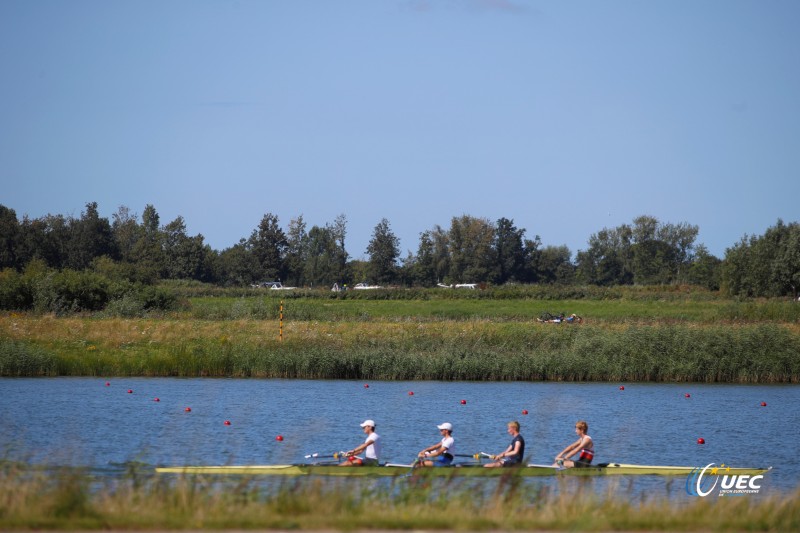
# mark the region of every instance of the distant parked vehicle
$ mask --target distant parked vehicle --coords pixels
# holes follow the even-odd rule
[[[437,286],[441,288],[460,288],[473,289],[473,290],[477,288],[478,284],[475,283],[459,284],[446,285],[441,283],[437,283]]]
[[[296,289],[296,287],[291,287],[283,286],[280,281],[265,281],[254,284],[252,284],[251,287],[256,288],[267,288],[271,290],[289,290]]]
[[[357,290],[370,290],[379,289],[383,288],[383,287],[375,285],[369,285],[366,283],[362,282],[355,285],[353,288]]]

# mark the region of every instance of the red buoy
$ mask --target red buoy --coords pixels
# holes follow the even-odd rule
[[[522,409],[522,414],[525,415],[529,414],[528,413],[528,410],[524,409],[523,411]]]
[[[365,388],[369,388],[369,384],[366,384],[365,382],[364,387]]]
[[[408,394],[409,396],[413,396],[414,394],[414,392],[413,391],[409,391]]]
[[[464,399],[463,399],[459,402],[463,405],[466,405],[467,401]]]
[[[699,445],[705,444],[705,440],[702,438],[698,438],[697,440],[697,444],[701,444]]]
[[[186,407],[185,410],[185,412],[191,412],[191,408],[190,407]]]
[[[160,399],[157,397],[152,400],[155,402],[160,402]]]
[[[692,396],[688,393],[685,393],[685,398],[689,398]]]
[[[279,441],[280,442],[284,440],[283,436],[282,435],[278,435],[277,437],[276,435],[276,441]]]
[[[132,389],[128,389],[127,392],[128,393],[130,394],[134,392],[133,391]]]
[[[106,387],[110,386],[110,382],[107,381],[106,383],[105,381],[105,385]]]
[[[625,387],[624,386],[620,386],[619,389],[619,390],[623,391],[621,390],[625,390]]]
[[[760,406],[765,407],[767,406],[767,403],[762,401],[760,404]]]
[[[224,423],[224,425],[229,426],[231,425],[231,422],[229,420],[225,420]]]

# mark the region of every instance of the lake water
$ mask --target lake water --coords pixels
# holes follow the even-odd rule
[[[256,464],[303,462],[305,453],[329,454],[354,447],[365,438],[359,425],[366,418],[375,419],[383,444],[384,461],[409,463],[419,450],[440,440],[437,424],[447,421],[454,425],[457,453],[498,452],[508,446],[507,421],[520,421],[530,462],[549,463],[562,448],[575,439],[574,422],[586,419],[596,444],[595,462],[703,466],[711,463],[750,467],[775,466],[763,484],[766,493],[788,493],[797,488],[800,471],[793,435],[800,426],[800,387],[690,384],[586,383],[369,382],[292,380],[132,378],[0,378],[0,446],[6,458],[38,464],[83,466],[112,475],[134,461],[147,465]],[[683,490],[683,483],[648,476],[635,482],[647,490]]]

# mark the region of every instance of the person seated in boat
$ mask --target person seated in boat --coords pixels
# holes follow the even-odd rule
[[[437,426],[442,436],[441,441],[420,451],[415,466],[420,467],[434,467],[447,466],[451,465],[455,455],[454,446],[454,439],[452,435],[453,427],[451,423],[446,422]]]
[[[513,439],[505,451],[493,456],[493,462],[483,466],[487,468],[498,467],[509,467],[522,465],[525,449],[525,442],[520,433],[520,425],[518,421],[512,421],[507,424],[507,432]]]
[[[380,436],[375,431],[376,425],[373,420],[369,419],[360,424],[367,437],[365,442],[343,454],[348,458],[338,466],[345,466],[343,467],[356,466],[378,466],[381,450]],[[360,452],[364,452],[364,458],[356,457]]]
[[[587,434],[588,430],[588,424],[584,421],[578,421],[575,426],[575,431],[578,436],[578,440],[568,446],[557,455],[553,466],[566,468],[579,467],[586,467],[590,466],[594,456],[594,446],[592,438]],[[569,459],[579,453],[578,460],[571,460]]]

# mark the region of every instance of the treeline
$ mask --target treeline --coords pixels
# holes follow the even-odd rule
[[[300,287],[325,287],[363,282],[384,285],[428,287],[461,283],[591,285],[605,286],[690,284],[736,296],[797,296],[800,279],[800,224],[779,222],[762,236],[745,236],[720,259],[712,255],[703,244],[695,244],[699,229],[696,225],[663,223],[648,215],[614,228],[605,228],[590,236],[587,248],[574,256],[567,246],[543,246],[539,235],[530,238],[509,219],[490,220],[468,215],[453,217],[447,229],[438,225],[421,233],[416,251],[401,257],[399,241],[385,218],[375,226],[363,260],[352,260],[346,251],[347,221],[343,214],[325,225],[308,227],[301,215],[291,220],[285,229],[280,226],[278,217],[268,212],[248,237],[221,251],[211,249],[201,234],[189,236],[182,216],[163,225],[155,208],[147,204],[141,217],[122,206],[109,220],[99,216],[97,204],[89,202],[79,218],[54,215],[19,220],[13,209],[0,205],[0,268],[16,272],[4,274],[4,284],[32,268],[41,274],[42,269],[95,273],[114,283],[126,282],[138,286],[154,285],[161,280],[193,280],[223,286],[249,286],[267,280]]]

